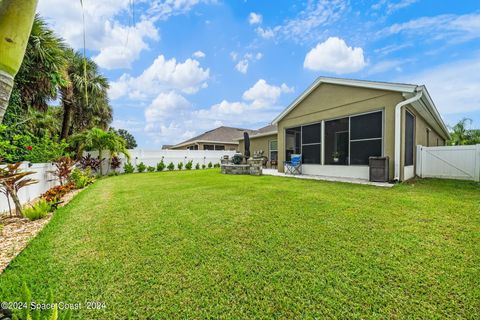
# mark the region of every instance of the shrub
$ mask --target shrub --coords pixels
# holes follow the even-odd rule
[[[170,171],[172,171],[176,168],[175,167],[173,163],[174,162],[170,162],[168,166],[167,165],[167,169]]]
[[[140,162],[136,167],[137,171],[140,173],[144,172],[146,169],[146,165],[142,162]]]
[[[164,170],[165,168],[165,164],[163,160],[163,159],[157,164],[157,168],[156,168],[158,172],[160,172]]]
[[[208,164],[208,168],[212,168],[213,164],[212,166],[212,162],[209,162]]]
[[[219,163],[215,163],[214,166],[214,168],[220,168],[220,164]]]
[[[101,163],[106,159],[104,158],[102,159],[98,158],[94,158],[89,154],[87,154],[87,156],[82,157],[79,162],[79,167],[83,170],[87,169],[89,166],[93,172],[99,172],[100,167]]]
[[[148,172],[154,172],[155,171],[155,167],[151,166],[148,166],[147,169]]]
[[[10,195],[15,205],[17,217],[22,215],[22,209],[18,195],[18,191],[22,188],[36,183],[39,181],[26,177],[35,173],[36,172],[30,171],[25,172],[20,168],[21,164],[20,162],[12,164],[8,164],[0,169],[0,192],[4,194],[8,198]],[[10,203],[8,202],[11,215]]]
[[[179,162],[177,165],[178,170],[182,170],[183,166],[183,162]]]
[[[46,191],[45,193],[40,196],[44,199],[48,202],[56,202],[60,200],[63,196],[72,190],[75,189],[75,185],[71,182],[64,185],[60,185],[52,188]]]
[[[25,160],[34,163],[40,163],[49,162],[59,158],[63,156],[67,155],[66,150],[69,145],[63,140],[59,142],[56,142],[56,137],[52,138],[48,135],[46,135],[36,141],[37,142],[32,143],[31,148],[27,148],[29,152],[25,155]]]
[[[201,169],[200,168],[200,164],[198,163],[196,163],[195,168],[197,170]]]
[[[185,166],[186,171],[187,170],[191,170],[193,165],[193,161],[191,160],[187,162]]]
[[[119,167],[120,169],[121,164],[121,161],[119,157],[117,156],[113,156],[110,161],[111,170],[112,168],[115,172]]]
[[[70,175],[69,180],[74,183],[76,189],[81,189],[94,182],[95,178],[91,176],[91,170],[89,167],[83,171],[77,168],[74,169]]]
[[[129,162],[128,162],[124,164],[124,173],[130,174],[128,173],[133,173],[134,171],[135,170],[133,165]]]
[[[206,165],[204,164],[202,164],[202,169],[206,169]]]
[[[53,172],[59,179],[61,185],[62,185],[67,182],[71,172],[75,164],[75,163],[70,157],[66,156],[67,157],[61,157],[56,160],[55,160],[54,164],[56,168],[57,169]]]
[[[23,212],[24,217],[25,217],[32,221],[44,218],[48,213],[52,211],[52,207],[51,204],[44,199],[41,199],[35,204],[31,207],[24,209]]]

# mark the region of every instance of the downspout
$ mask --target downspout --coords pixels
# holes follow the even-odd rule
[[[396,105],[395,110],[395,128],[394,161],[394,180],[399,182],[400,178],[400,169],[401,147],[401,108],[406,105],[410,104],[413,102],[417,101],[422,97],[423,93],[422,88],[418,87],[414,90],[417,92],[415,96],[401,102]]]

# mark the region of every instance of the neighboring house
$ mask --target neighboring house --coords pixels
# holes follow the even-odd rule
[[[173,146],[174,145],[162,145],[162,150],[170,150]]]
[[[250,140],[250,149],[252,156],[254,151],[264,151],[264,155],[269,159],[267,166],[269,167],[271,165],[271,161],[277,161],[278,159],[277,125],[268,125],[268,126],[255,130],[249,134]],[[239,143],[238,150],[243,153],[245,149],[243,136],[238,139]]]
[[[277,156],[279,164],[290,159],[291,154],[303,154],[302,172],[306,174],[368,179],[369,175],[368,160],[370,156],[389,156],[389,179],[394,180],[406,180],[415,176],[416,145],[431,146],[443,146],[449,138],[449,133],[432,100],[425,86],[406,84],[320,77],[272,121],[272,125],[278,126],[277,132],[271,131],[251,136],[251,151],[264,150],[269,160]],[[239,139],[239,150],[244,152],[243,140]],[[278,170],[284,172],[284,165],[279,165]]]
[[[239,143],[237,139],[242,136],[245,131],[250,133],[252,130],[222,126],[219,127],[192,138],[170,147],[169,149],[176,150],[186,149],[189,150],[238,150],[238,145]]]

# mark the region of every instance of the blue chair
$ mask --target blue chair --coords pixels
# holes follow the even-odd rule
[[[289,161],[285,161],[284,164],[286,171],[287,175],[289,173],[293,175],[297,174],[301,174],[302,156],[301,154],[292,154],[291,156],[291,160]]]

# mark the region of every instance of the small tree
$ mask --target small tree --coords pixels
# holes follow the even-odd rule
[[[178,170],[182,170],[183,166],[183,162],[179,162],[177,165]]]
[[[163,160],[163,158],[157,165],[157,171],[160,172],[164,170],[165,168],[165,164]]]
[[[176,168],[175,167],[173,163],[174,162],[170,162],[168,166],[167,165],[167,169],[170,171],[172,171]]]
[[[20,167],[21,163],[19,161],[18,163],[10,164],[6,165],[4,168],[0,168],[0,184],[2,188],[2,193],[6,195],[8,201],[9,197],[11,197],[15,205],[16,211],[16,216],[22,216],[22,207],[20,201],[18,197],[18,191],[22,188],[33,184],[38,183],[38,181],[30,178],[26,178],[27,176],[36,173],[32,171],[23,171]],[[10,215],[12,213],[10,207]]]

